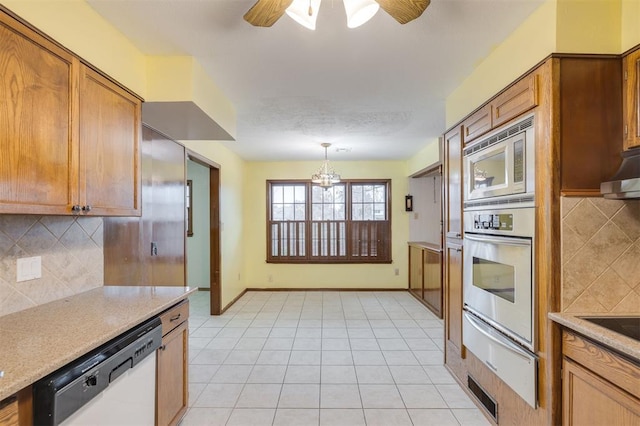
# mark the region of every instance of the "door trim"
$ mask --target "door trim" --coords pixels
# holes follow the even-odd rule
[[[221,279],[220,226],[220,172],[221,166],[213,161],[193,151],[186,149],[186,153],[187,159],[210,169],[209,178],[210,202],[209,210],[210,216],[210,315],[221,315],[222,289]]]

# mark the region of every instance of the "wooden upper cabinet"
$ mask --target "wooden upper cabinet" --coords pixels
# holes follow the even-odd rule
[[[523,78],[499,95],[491,102],[492,108],[492,123],[493,127],[497,127],[518,116],[528,111],[538,105],[537,86],[537,74],[532,74]]]
[[[463,122],[464,142],[466,144],[478,137],[486,133],[492,129],[492,104],[487,104],[469,117]]]
[[[90,207],[91,214],[102,215],[135,215],[140,213],[140,125],[141,103],[137,98],[87,66],[81,64],[80,82],[80,205]]]
[[[640,146],[640,49],[638,49],[623,58],[624,87],[623,94],[624,139],[624,148],[625,150]]]
[[[461,127],[456,127],[445,135],[445,182],[444,186],[445,190],[445,236],[448,238],[462,238],[462,145],[462,132]]]
[[[0,213],[68,215],[73,214],[96,215],[140,215],[139,141],[141,125],[141,100],[83,64],[80,59],[53,41],[0,9],[0,100],[0,182]]]
[[[78,61],[69,53],[5,14],[0,12],[0,72],[2,84],[0,88],[0,153],[0,213],[28,213],[61,214],[70,213],[73,202],[77,196],[77,136],[74,128],[77,100],[77,73]]]

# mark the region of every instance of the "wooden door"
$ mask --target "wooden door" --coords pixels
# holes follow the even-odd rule
[[[462,156],[462,132],[460,127],[453,129],[445,135],[445,181],[444,185],[445,191],[445,236],[448,238],[462,238]]]
[[[139,139],[140,137],[141,101],[92,69],[82,65],[80,69],[80,155],[79,174],[80,196],[79,204],[85,213],[99,215],[139,216],[141,212]]]
[[[409,288],[412,293],[422,300],[423,296],[423,275],[422,271],[423,263],[423,249],[415,246],[409,246]]]
[[[77,197],[77,164],[78,158],[77,135],[77,76],[79,61],[69,53],[0,11],[0,98],[2,102],[0,120],[0,213],[70,214],[72,206]]]
[[[624,83],[623,98],[624,138],[624,149],[630,149],[636,147],[640,147],[640,48],[626,56],[623,60]]]
[[[463,260],[462,245],[453,243],[448,241],[446,244],[445,262],[446,260],[445,269],[446,273],[445,278],[445,283],[447,310],[447,315],[445,323],[445,333],[448,344],[453,344],[456,348],[456,352],[462,354],[462,317],[463,297],[462,276]]]
[[[188,322],[186,321],[163,337],[162,346],[157,353],[157,379],[156,426],[162,426],[175,425],[179,422],[186,411],[188,404],[188,328]]]
[[[442,318],[442,299],[443,295],[442,290],[443,286],[442,277],[442,256],[441,252],[425,249],[423,257],[423,277],[424,289],[423,298],[429,308],[440,318]]]
[[[577,364],[565,359],[563,363],[563,425],[640,425],[640,399],[627,393],[595,374]]]

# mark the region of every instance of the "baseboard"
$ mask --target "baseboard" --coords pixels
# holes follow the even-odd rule
[[[408,288],[248,288],[244,291],[272,291],[270,292],[287,291],[291,292],[300,291],[308,292],[319,291],[323,291],[327,292],[331,291],[350,292],[350,291],[357,292],[362,292],[366,291],[368,292],[377,291],[381,292],[396,291],[408,291]]]
[[[224,314],[227,310],[241,298],[248,290],[249,289],[245,289],[229,303],[221,310],[220,315]]]

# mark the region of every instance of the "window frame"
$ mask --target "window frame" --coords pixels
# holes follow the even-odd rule
[[[318,185],[313,183],[308,179],[266,180],[266,263],[312,264],[364,264],[379,263],[388,264],[392,263],[392,216],[391,179],[354,179],[342,180],[338,185],[345,185],[345,220],[321,221],[313,221],[313,187]],[[283,222],[291,223],[300,221],[279,221],[273,220],[273,193],[271,188],[275,185],[305,185],[305,214],[304,225],[292,231],[299,233],[304,231],[304,255],[273,255],[272,250],[275,241],[272,237],[272,232],[277,228],[278,232],[282,232]],[[352,211],[353,204],[352,195],[352,185],[385,185],[385,220],[353,220]],[[312,226],[316,223],[333,223],[345,222],[344,239],[346,246],[346,253],[342,256],[338,254],[325,256],[313,255],[312,250],[313,241]],[[284,243],[289,244],[287,251],[292,247],[296,247],[295,252],[300,252],[294,236],[292,240],[277,238],[279,246]],[[356,239],[355,232],[364,237],[363,241],[358,238],[358,246],[354,245]]]

